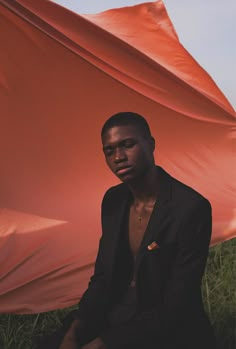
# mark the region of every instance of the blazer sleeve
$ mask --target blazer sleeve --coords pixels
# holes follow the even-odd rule
[[[158,338],[163,338],[172,334],[172,330],[194,303],[196,289],[199,289],[204,271],[208,253],[212,227],[211,205],[206,199],[202,198],[187,208],[182,222],[182,226],[178,240],[178,251],[166,291],[164,301],[161,309],[155,309],[151,315],[145,318],[141,317],[136,320],[114,329],[104,332],[101,336],[107,349],[127,349],[134,347],[145,346],[145,342],[149,340],[153,343],[158,342]]]

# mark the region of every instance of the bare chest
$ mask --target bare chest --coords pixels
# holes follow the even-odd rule
[[[130,207],[128,232],[129,234],[129,242],[131,250],[132,253],[135,258],[137,254],[146,231],[153,209],[153,207],[143,207],[138,210],[133,207],[135,206]]]

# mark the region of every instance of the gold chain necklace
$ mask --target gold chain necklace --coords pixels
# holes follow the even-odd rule
[[[141,223],[143,218],[142,214],[141,214],[138,212],[136,207],[134,203],[134,210],[138,216],[138,220],[140,224]],[[149,207],[153,209],[156,202],[156,200],[154,201],[150,204],[151,203],[147,204],[144,204],[143,208]]]

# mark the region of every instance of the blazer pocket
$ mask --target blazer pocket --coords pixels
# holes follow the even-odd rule
[[[153,253],[159,251],[164,251],[173,249],[177,249],[177,244],[176,242],[165,244],[158,244],[158,243],[154,241],[155,242],[153,242],[147,246],[147,251],[151,253]]]
[[[164,244],[159,246],[159,248],[150,250],[147,250],[147,255],[150,256],[160,256],[160,258],[167,259],[171,258],[172,259],[177,253],[177,244],[175,243],[170,243],[168,244]]]
[[[164,251],[165,250],[177,249],[177,243],[175,242],[171,242],[173,243],[163,244],[162,244],[160,248]]]

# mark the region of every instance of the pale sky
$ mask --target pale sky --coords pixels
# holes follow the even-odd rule
[[[236,0],[163,0],[173,24],[177,32],[181,42],[184,46],[198,62],[211,76],[228,99],[231,104],[236,108],[236,28],[235,24],[236,10]],[[142,0],[53,0],[57,3],[75,12],[83,14],[100,12],[111,8],[124,7],[146,2]]]

